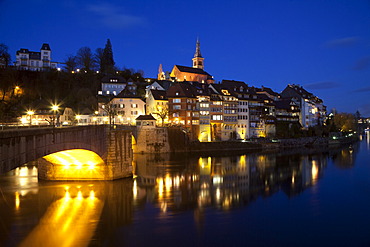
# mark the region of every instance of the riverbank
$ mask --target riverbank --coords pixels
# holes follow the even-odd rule
[[[171,151],[175,153],[185,152],[196,153],[201,153],[228,152],[250,152],[270,150],[274,150],[296,148],[329,148],[335,146],[339,146],[343,144],[348,144],[352,143],[357,142],[359,138],[355,136],[348,137],[339,139],[335,139],[323,137],[309,137],[290,139],[277,139],[271,140],[263,139],[259,139],[251,141],[237,141],[215,142],[190,142],[186,145],[171,147]]]

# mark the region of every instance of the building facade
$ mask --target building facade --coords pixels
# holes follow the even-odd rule
[[[57,69],[58,63],[56,62],[52,62],[51,58],[52,58],[51,54],[52,52],[49,45],[50,44],[44,43],[41,48],[39,52],[31,51],[27,49],[23,48],[22,48],[16,52],[16,60],[15,65],[18,69],[25,70],[38,71],[42,71],[52,69]]]

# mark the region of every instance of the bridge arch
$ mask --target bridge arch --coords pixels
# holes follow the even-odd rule
[[[80,126],[64,128],[54,128],[26,129],[0,132],[0,173],[8,171],[28,162],[36,160],[50,154],[71,149],[80,149],[89,150],[100,156],[104,161],[106,169],[111,169],[106,173],[110,173],[109,180],[128,176],[132,175],[132,168],[131,164],[132,158],[132,134],[130,130],[111,129],[107,126],[99,125],[94,126]]]

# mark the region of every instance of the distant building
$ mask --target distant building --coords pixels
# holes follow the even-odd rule
[[[301,85],[290,84],[282,91],[281,96],[283,98],[290,98],[294,100],[296,104],[300,107],[300,122],[303,127],[306,128],[317,125],[321,125],[325,119],[326,113],[326,106],[323,105],[323,101],[316,96],[309,92],[305,90]]]
[[[174,66],[170,75],[171,79],[178,81],[197,81],[197,82],[210,84],[214,83],[213,77],[208,73],[204,70],[204,59],[201,54],[200,51],[200,44],[198,39],[197,41],[195,54],[192,60],[194,66],[190,67],[177,65]],[[159,77],[163,74],[159,73]],[[157,79],[160,79],[164,77],[162,76],[161,76],[162,77]],[[160,73],[161,71],[161,66],[160,68]]]
[[[21,124],[26,125],[54,125],[58,126],[63,125],[71,125],[74,123],[75,119],[75,114],[71,108],[67,107],[59,107],[59,109],[55,111],[54,111],[49,107],[51,106],[39,106],[38,108],[33,111],[30,111],[22,115],[21,114],[20,120]]]
[[[127,87],[116,96],[109,100],[109,102],[99,102],[99,109],[98,114],[99,116],[108,117],[108,118],[103,118],[105,124],[107,123],[109,117],[113,118],[110,121],[115,124],[122,124],[135,125],[135,121],[137,117],[141,115],[145,115],[145,103],[140,97],[136,96],[136,91],[135,93],[131,93]]]
[[[56,62],[52,62],[51,59],[51,54],[52,52],[50,48],[49,44],[45,43],[41,46],[40,52],[30,51],[28,49],[22,48],[16,52],[16,60],[15,65],[18,69],[25,70],[38,71],[42,71],[52,69],[57,69],[58,63]]]
[[[147,92],[146,103],[146,113],[148,114],[152,114],[158,122],[158,125],[168,123],[168,113],[169,115],[168,102],[166,92],[167,91],[161,90],[152,89],[151,91],[150,89],[148,94]]]

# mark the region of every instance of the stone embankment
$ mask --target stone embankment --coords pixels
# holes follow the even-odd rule
[[[329,139],[324,137],[304,137],[304,138],[284,139],[280,139],[278,143],[280,148],[300,147],[304,147],[321,146],[327,146],[329,143]]]

